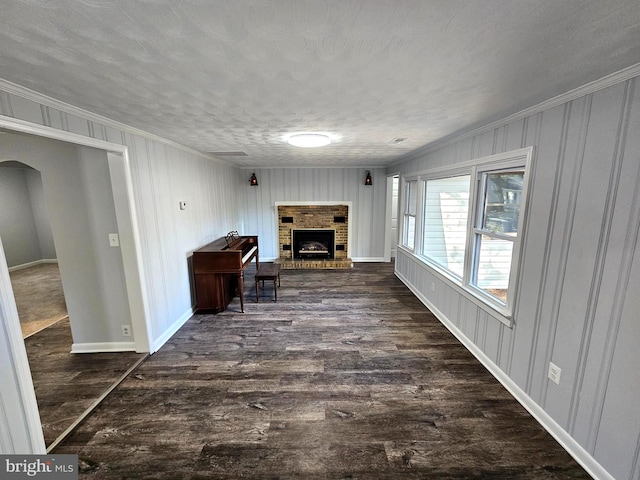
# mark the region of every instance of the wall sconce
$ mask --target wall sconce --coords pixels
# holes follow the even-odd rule
[[[372,178],[370,173],[371,172],[367,170],[366,173],[366,175],[364,183],[365,186],[372,186]]]
[[[249,180],[250,186],[258,186],[258,181],[256,176],[253,172]]]

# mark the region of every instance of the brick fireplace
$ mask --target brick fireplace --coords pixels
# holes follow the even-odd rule
[[[284,268],[351,268],[353,265],[349,255],[349,204],[315,204],[311,202],[307,204],[276,204],[278,219],[278,233],[279,255],[278,263]]]

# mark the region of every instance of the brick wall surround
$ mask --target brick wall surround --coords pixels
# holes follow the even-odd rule
[[[278,233],[279,253],[280,259],[287,260],[292,260],[292,250],[284,250],[283,245],[291,245],[292,241],[292,230],[297,229],[315,228],[322,229],[330,229],[335,230],[335,245],[344,245],[344,250],[335,250],[335,260],[346,260],[348,257],[348,230],[349,214],[347,205],[278,205]],[[293,217],[293,223],[282,223],[282,217]],[[345,217],[345,223],[334,223],[334,217]]]

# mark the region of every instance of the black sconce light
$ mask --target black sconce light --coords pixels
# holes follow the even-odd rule
[[[367,170],[366,173],[366,175],[364,183],[365,186],[372,186],[372,178],[370,173],[371,172]]]
[[[256,176],[253,172],[249,180],[250,186],[258,186],[258,181]]]

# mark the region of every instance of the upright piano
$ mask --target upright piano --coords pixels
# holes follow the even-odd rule
[[[258,236],[240,236],[235,232],[231,232],[225,236],[208,244],[193,252],[193,267],[196,298],[196,313],[223,312],[236,294],[240,296],[241,310],[244,314],[244,298],[243,294],[244,280],[244,271],[254,258],[256,259],[256,268],[259,264]]]

